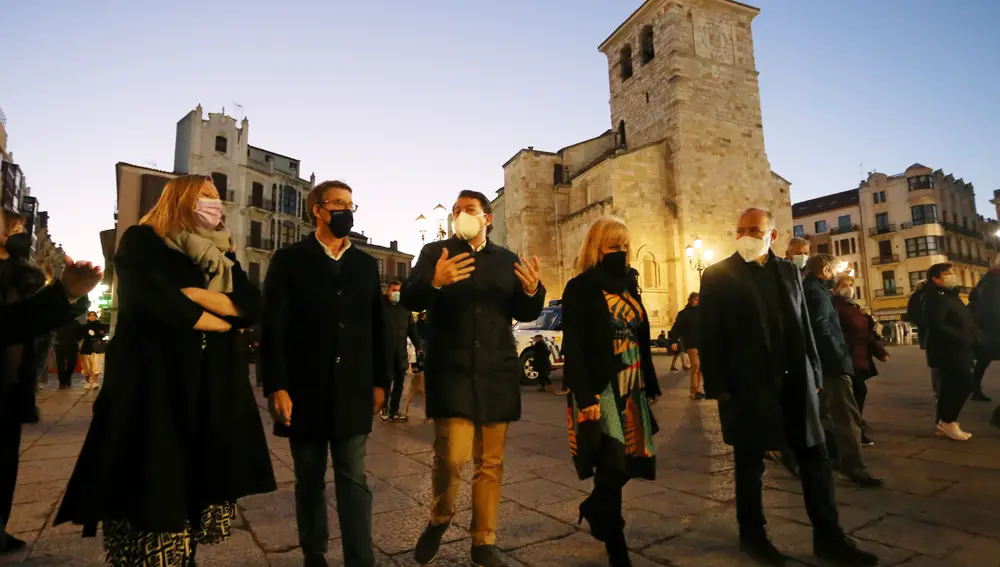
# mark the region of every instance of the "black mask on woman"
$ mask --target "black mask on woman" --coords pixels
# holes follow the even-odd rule
[[[329,210],[330,218],[328,226],[335,237],[342,238],[347,237],[354,225],[353,211],[346,209],[344,210]]]
[[[30,234],[21,232],[8,237],[5,248],[11,258],[20,260],[29,258],[31,245]]]
[[[616,251],[605,254],[600,263],[600,267],[605,270],[610,274],[619,275],[625,275],[627,268],[627,253],[624,251]]]

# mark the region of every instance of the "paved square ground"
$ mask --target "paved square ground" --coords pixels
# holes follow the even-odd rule
[[[916,347],[895,347],[891,363],[879,365],[882,375],[872,379],[866,416],[874,431],[875,446],[864,450],[872,471],[888,479],[885,490],[859,490],[840,480],[836,489],[843,523],[864,548],[879,552],[885,565],[919,567],[1000,566],[1000,430],[986,425],[994,404],[970,402],[962,417],[963,427],[974,434],[972,441],[960,443],[934,438],[929,377],[922,354]],[[668,372],[669,357],[656,358],[665,395],[655,409],[662,430],[657,439],[659,476],[655,482],[634,481],[625,488],[628,537],[637,566],[738,566],[751,564],[737,553],[731,451],[722,441],[715,403],[689,400],[686,374]],[[577,505],[591,485],[576,478],[569,459],[565,428],[565,398],[524,389],[524,419],[510,428],[498,544],[513,564],[534,567],[607,565],[602,547],[575,525]],[[11,530],[31,543],[26,553],[0,558],[0,566],[102,566],[100,539],[81,539],[79,528],[50,524],[85,437],[95,395],[77,387],[67,391],[45,389],[39,394],[43,422],[25,429]],[[412,566],[411,550],[425,522],[430,499],[431,427],[416,414],[408,425],[376,423],[368,448],[367,466],[374,497],[374,538],[380,566]],[[287,441],[268,435],[279,492],[241,500],[241,522],[230,542],[199,551],[199,566],[300,566],[294,514],[292,465]],[[820,565],[811,554],[810,533],[797,482],[778,466],[771,466],[765,478],[769,529],[776,544],[804,564]],[[469,486],[465,486],[458,516],[436,565],[468,565]],[[329,492],[331,526],[330,563],[340,566],[339,533],[332,488]],[[1000,369],[990,369],[985,388],[1000,398]],[[271,422],[260,399],[261,413],[270,434]]]

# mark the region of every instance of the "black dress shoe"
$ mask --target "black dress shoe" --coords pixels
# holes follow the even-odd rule
[[[845,473],[848,479],[862,488],[882,488],[885,484],[884,479],[873,476],[868,470],[863,470],[850,473]]]
[[[981,392],[976,392],[970,395],[970,400],[975,401],[990,402],[993,400]]]
[[[482,545],[480,546],[474,546],[471,551],[471,560],[473,565],[477,567],[509,567],[507,563],[503,560],[495,546],[491,545]]]
[[[875,567],[880,561],[876,555],[859,549],[855,541],[844,534],[833,538],[814,538],[814,555],[834,565],[842,567]]]
[[[760,564],[781,567],[786,564],[787,556],[781,553],[773,544],[767,536],[759,536],[746,538],[740,537],[739,550]]]
[[[414,551],[414,558],[419,565],[426,565],[430,563],[437,557],[442,539],[450,524],[445,524],[437,525],[429,524],[419,538]]]

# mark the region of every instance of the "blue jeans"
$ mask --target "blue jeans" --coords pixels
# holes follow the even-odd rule
[[[371,531],[372,517],[372,495],[367,484],[364,462],[367,434],[333,439],[328,442],[297,439],[290,439],[291,454],[294,462],[296,513],[300,545],[305,556],[323,555],[327,552],[329,535],[328,528],[325,476],[328,447],[332,459],[338,515],[341,528],[343,554],[346,567],[375,567]]]

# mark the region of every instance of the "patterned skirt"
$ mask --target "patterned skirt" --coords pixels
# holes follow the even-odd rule
[[[171,533],[155,533],[136,530],[128,521],[103,521],[103,537],[107,563],[113,567],[190,567],[195,544],[214,544],[223,542],[230,537],[233,520],[236,518],[236,503],[225,503],[207,507],[201,514],[196,527],[188,523],[183,532]]]

